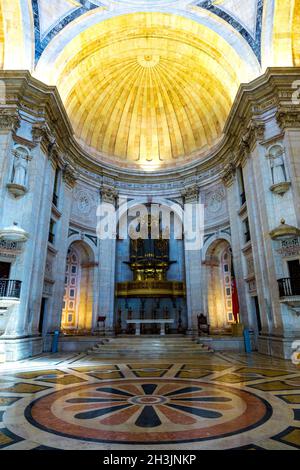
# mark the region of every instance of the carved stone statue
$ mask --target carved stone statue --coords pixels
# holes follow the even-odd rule
[[[269,151],[270,164],[271,168],[273,184],[274,185],[288,181],[287,180],[284,159],[283,154],[284,156],[284,151],[282,147],[278,145],[274,145]]]
[[[29,153],[25,148],[19,147],[14,151],[14,161],[12,179],[12,183],[22,186],[26,187],[27,185],[27,180],[28,162],[30,158]]]
[[[28,163],[31,159],[29,150],[24,147],[18,147],[14,149],[13,154],[14,158],[12,171],[10,183],[7,185],[10,192],[12,192],[15,196],[19,196],[23,194],[27,191],[28,181]]]

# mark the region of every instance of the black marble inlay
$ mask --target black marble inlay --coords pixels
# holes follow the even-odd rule
[[[103,392],[116,395],[120,395],[130,397],[134,396],[130,393],[120,389],[108,387],[100,387],[102,388],[95,389],[99,392]]]
[[[144,391],[145,394],[149,395],[153,394],[157,387],[157,384],[143,384],[142,387]]]
[[[166,396],[170,396],[189,393],[196,392],[198,392],[202,390],[200,387],[187,387],[174,391],[170,392],[164,395]]]
[[[127,408],[133,405],[130,404],[124,404],[122,405],[93,410],[88,411],[79,413],[74,416],[77,419],[91,419],[106,415],[107,414]]]
[[[191,414],[194,415],[205,418],[214,419],[222,417],[222,414],[218,412],[213,411],[204,409],[194,408],[189,406],[185,406],[174,404],[169,404],[166,406],[168,406],[177,410],[183,411]]]
[[[223,10],[218,6],[213,4],[215,3],[211,0],[203,0],[199,2],[196,5],[211,12],[215,14],[224,20],[240,33],[242,37],[246,40],[254,52],[259,62],[261,63],[261,47],[262,25],[263,10],[264,4],[264,0],[257,0],[257,15],[255,36],[252,35],[236,18],[234,18],[228,13]]]
[[[177,401],[175,400],[180,401],[185,400],[183,401],[200,402],[211,402],[218,403],[229,402],[233,400],[231,398],[223,397],[196,397],[194,398],[175,398],[172,400]]]
[[[298,421],[300,421],[300,409],[294,409],[294,419]]]
[[[73,398],[75,399],[71,399],[67,400],[67,403],[75,404],[90,403],[101,403],[116,402],[120,402],[120,399],[114,398]]]
[[[47,450],[45,451],[49,450],[47,451],[54,450],[62,450],[57,448],[41,445],[32,449],[34,451],[40,451]]]
[[[162,424],[153,406],[145,406],[137,419],[135,424],[140,427],[149,428],[156,427]]]

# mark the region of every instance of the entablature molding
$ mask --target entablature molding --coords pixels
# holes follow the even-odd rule
[[[175,194],[178,188],[179,193],[186,185],[185,180],[196,178],[196,183],[205,183],[206,179],[222,177],[225,184],[233,180],[234,172],[231,163],[236,166],[244,162],[248,157],[255,145],[264,142],[264,128],[267,117],[273,109],[282,130],[293,127],[300,128],[300,107],[294,106],[292,102],[294,90],[292,84],[300,76],[300,67],[268,68],[265,74],[250,83],[241,85],[224,128],[223,137],[217,146],[204,153],[199,154],[199,158],[182,166],[166,168],[153,172],[146,172],[138,169],[122,168],[107,162],[87,152],[76,139],[65,109],[56,87],[49,87],[31,76],[27,71],[0,71],[0,78],[6,81],[7,104],[0,111],[0,127],[12,129],[17,127],[19,120],[18,112],[25,112],[33,118],[32,137],[33,144],[41,145],[46,154],[63,168],[67,163],[66,179],[73,184],[80,174],[95,174],[95,182],[100,188],[101,178],[111,176],[118,193],[130,187],[132,191],[147,190],[147,188],[170,191]],[[162,180],[165,188],[159,186]]]

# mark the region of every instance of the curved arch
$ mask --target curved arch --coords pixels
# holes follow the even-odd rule
[[[218,244],[222,242],[227,242],[230,246],[231,244],[231,236],[225,233],[219,234],[220,233],[215,233],[215,234],[207,239],[204,244],[202,250],[202,261],[205,261],[211,254],[218,245]]]
[[[207,313],[212,329],[216,331],[221,332],[230,328],[230,323],[234,321],[232,309],[231,260],[231,250],[230,237],[216,234],[212,239],[207,240],[203,250],[203,265],[205,266],[204,275],[207,295],[205,304],[206,304]]]
[[[91,240],[89,240],[85,236],[83,240],[79,234],[75,234],[68,238],[68,241],[69,247],[73,244],[78,244],[82,243],[84,245],[86,253],[89,258],[89,260],[87,261],[94,262],[95,262],[97,254],[96,249],[96,247]]]
[[[227,26],[225,28],[223,23],[219,18],[214,15],[203,15],[203,11],[191,11],[175,8],[169,5],[166,8],[158,4],[153,7],[144,7],[140,5],[135,8],[131,7],[129,12],[126,6],[113,10],[99,9],[88,12],[64,28],[51,42],[44,51],[36,67],[36,75],[38,79],[45,75],[48,81],[51,74],[51,67],[66,46],[77,36],[92,27],[109,19],[129,14],[142,13],[162,13],[176,15],[193,21],[210,29],[216,33],[227,42],[229,46],[233,48],[239,56],[244,58],[249,68],[254,74],[254,78],[258,76],[261,70],[258,61],[250,47],[246,42],[234,29]],[[47,82],[50,85],[55,85],[51,81]]]
[[[23,154],[29,157],[30,155],[30,150],[26,146],[18,144],[15,144],[13,148],[14,151],[18,151]]]
[[[280,156],[284,153],[285,149],[283,144],[278,142],[274,144],[273,144],[267,149],[266,156],[270,158],[272,157],[275,158],[278,156]]]
[[[74,331],[82,333],[87,333],[91,331],[93,326],[93,314],[94,280],[95,253],[91,246],[84,240],[76,238],[70,243],[66,262],[65,283],[65,292],[64,294],[61,327],[64,331]]]

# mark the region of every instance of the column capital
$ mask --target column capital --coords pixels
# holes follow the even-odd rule
[[[236,167],[234,163],[231,162],[226,165],[222,173],[222,180],[225,186],[228,187],[232,185],[235,178],[236,171]]]
[[[278,110],[276,114],[276,119],[279,126],[283,131],[287,128],[295,128],[299,129],[300,127],[300,110],[299,106],[291,105],[292,106],[288,106],[280,107]]]
[[[63,167],[62,171],[63,175],[63,179],[67,185],[71,188],[73,188],[75,185],[78,178],[77,172],[76,170],[70,163],[66,162]]]
[[[115,188],[103,186],[100,189],[101,201],[104,202],[109,203],[113,205],[115,205],[118,194]]]
[[[196,184],[184,189],[181,193],[181,195],[184,199],[184,201],[185,203],[198,202],[199,194],[199,186]]]
[[[45,122],[39,122],[33,124],[31,132],[33,141],[35,145],[39,145],[43,146],[50,160],[51,159],[55,159],[55,155],[57,151],[57,144],[56,139],[49,127]]]
[[[4,109],[0,111],[0,132],[1,130],[8,131],[16,131],[20,126],[20,118],[18,114],[16,109]]]
[[[265,122],[259,119],[253,118],[243,130],[242,136],[238,146],[238,151],[240,160],[242,161],[246,159],[257,142],[263,141],[265,136]]]

